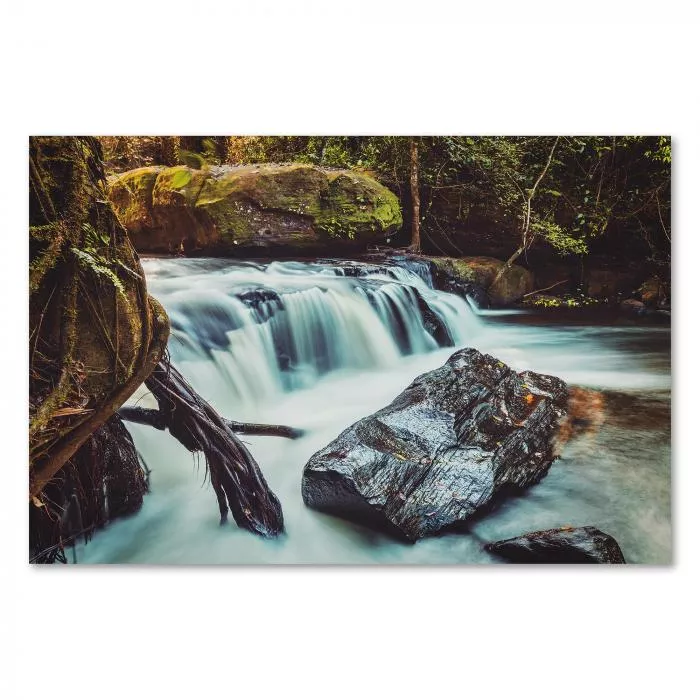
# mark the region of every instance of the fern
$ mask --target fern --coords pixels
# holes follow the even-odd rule
[[[73,246],[71,250],[83,267],[92,271],[95,275],[107,279],[117,290],[120,295],[126,300],[126,294],[124,286],[112,267],[117,264],[126,272],[135,278],[140,279],[139,275],[119,260],[110,260],[98,252],[97,248],[110,245],[110,237],[108,233],[98,232],[90,223],[83,223],[82,228],[85,233],[84,250]]]
[[[120,260],[115,260],[116,264],[129,274],[135,278],[140,280],[141,279],[141,275],[140,275],[130,268]]]
[[[88,223],[83,223],[82,227],[86,234],[86,248],[96,247],[101,243],[104,245],[109,245],[110,241],[109,235],[105,233],[99,233]]]
[[[89,269],[98,276],[105,278],[111,282],[121,296],[126,300],[126,295],[124,285],[112,269],[108,267],[110,263],[104,257],[72,247],[71,250],[76,256],[81,265],[87,269]]]

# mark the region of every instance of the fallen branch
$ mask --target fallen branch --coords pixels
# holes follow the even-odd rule
[[[290,426],[252,423],[245,423],[224,419],[225,423],[232,432],[239,434],[275,436],[291,439],[296,439],[304,435],[304,431]],[[120,417],[129,422],[147,425],[162,431],[168,427],[166,416],[158,409],[150,409],[132,406],[122,406],[119,410]]]
[[[207,470],[218,501],[222,524],[226,521],[229,508],[238,526],[266,537],[276,536],[284,530],[281,504],[267,484],[256,462],[245,446],[236,436],[229,425],[189,384],[166,358],[160,362],[144,383],[158,402],[160,418],[173,436],[191,452],[203,452],[206,462]]]
[[[542,292],[547,291],[568,281],[567,279],[560,281],[549,286],[548,287],[536,290],[523,295],[522,299],[523,298]]]

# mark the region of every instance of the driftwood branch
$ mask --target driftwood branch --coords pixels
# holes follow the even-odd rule
[[[166,359],[160,361],[153,373],[146,379],[145,384],[154,396],[159,406],[156,424],[160,425],[162,421],[172,435],[191,452],[203,452],[206,461],[207,471],[218,500],[222,525],[226,520],[229,509],[238,526],[267,537],[277,536],[284,530],[282,509],[278,499],[268,486],[259,467],[246,447],[236,436],[229,425],[189,384],[179,372]],[[152,417],[145,413],[133,414],[143,418]]]
[[[546,291],[547,291],[568,281],[566,279],[555,283],[547,287],[530,292],[523,295],[523,298]]]
[[[224,418],[223,420],[231,431],[237,434],[276,436],[291,439],[296,439],[304,435],[304,431],[290,426],[269,424],[246,423],[229,420]],[[158,409],[153,409],[131,406],[122,406],[119,410],[120,417],[129,422],[147,425],[159,430],[165,430],[168,426],[166,416]]]

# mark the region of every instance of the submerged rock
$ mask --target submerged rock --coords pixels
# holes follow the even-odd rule
[[[121,174],[110,182],[109,198],[139,252],[204,252],[228,254],[249,247],[265,248],[320,249],[359,242],[383,241],[401,227],[402,219],[398,199],[390,190],[365,174],[348,170],[326,170],[306,164],[277,165],[260,164],[241,166],[223,166],[195,169],[186,166],[164,167],[160,166],[144,167]]]
[[[529,372],[516,373],[497,359],[471,348],[455,352],[443,366],[419,377],[388,406],[352,425],[330,444],[311,457],[304,470],[302,485],[303,501],[312,508],[338,515],[413,541],[465,521],[492,502],[496,496],[530,486],[545,475],[555,458],[553,439],[567,410],[568,386],[557,378]]]
[[[485,550],[513,563],[542,563],[565,564],[588,563],[608,563],[612,564],[625,563],[625,559],[617,542],[613,537],[592,526],[583,527],[566,527],[529,533],[518,537],[499,541],[486,545]]]

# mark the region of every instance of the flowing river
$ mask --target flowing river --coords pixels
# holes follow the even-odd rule
[[[629,563],[665,564],[672,560],[670,422],[671,367],[669,326],[635,324],[613,316],[603,323],[601,313],[541,314],[481,311],[467,300],[434,289],[428,266],[408,262],[378,266],[337,261],[260,263],[212,259],[153,259],[143,260],[150,292],[163,303],[171,318],[170,357],[192,384],[221,414],[234,420],[287,424],[307,431],[300,440],[245,435],[245,440],[283,506],[286,532],[276,540],[264,540],[230,523],[220,528],[215,494],[205,478],[205,467],[166,432],[127,423],[150,472],[151,489],[139,514],[115,522],[77,550],[78,563],[192,564],[452,564],[491,563],[497,560],[483,551],[483,542],[562,525],[595,525],[617,539]],[[456,349],[467,345],[489,353],[518,370],[531,369],[605,392],[605,420],[599,430],[569,443],[546,477],[521,496],[510,500],[473,524],[470,534],[448,534],[408,544],[303,506],[300,477],[307,459],[356,420],[385,406],[418,375],[441,365]],[[156,406],[143,388],[130,401],[142,406]]]

